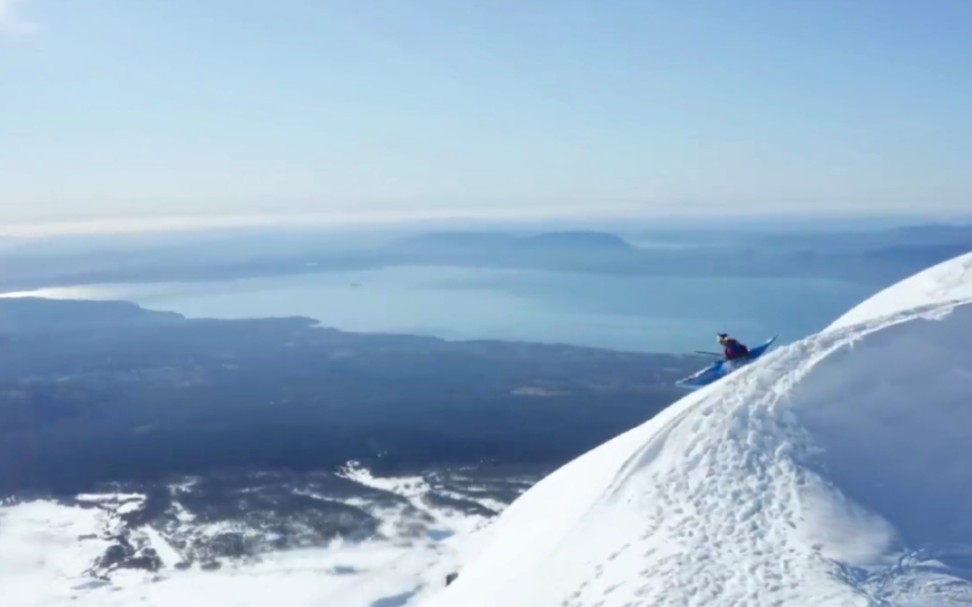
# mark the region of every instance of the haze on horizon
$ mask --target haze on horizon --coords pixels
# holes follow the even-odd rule
[[[764,0],[649,3],[635,1],[486,3],[427,0],[415,3],[310,2],[303,0],[244,4],[226,1],[145,3],[110,0],[82,5],[47,0],[0,0],[0,224],[29,224],[84,221],[95,227],[154,218],[324,216],[426,217],[528,215],[577,211],[706,214],[750,212],[968,212],[972,207],[972,38],[972,5],[961,0],[780,3]]]

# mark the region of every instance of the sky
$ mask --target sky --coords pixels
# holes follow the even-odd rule
[[[131,0],[0,0],[0,223],[153,221],[157,218],[374,215],[427,216],[615,212],[711,214],[830,210],[859,212],[972,211],[972,3],[962,0],[878,0],[794,2],[759,0],[642,1],[506,0],[327,1]]]

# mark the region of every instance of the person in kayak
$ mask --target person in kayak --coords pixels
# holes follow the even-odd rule
[[[747,346],[725,333],[718,333],[718,343],[724,347],[723,354],[726,360],[731,361],[735,361],[748,358],[749,354],[749,350]]]

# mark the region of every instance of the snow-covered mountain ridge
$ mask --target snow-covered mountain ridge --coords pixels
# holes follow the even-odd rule
[[[822,332],[776,350],[721,382],[686,396],[659,415],[564,466],[517,499],[476,543],[469,547],[458,579],[444,591],[417,602],[423,607],[613,607],[676,605],[972,605],[972,380],[972,252],[929,269],[878,294],[845,314]]]

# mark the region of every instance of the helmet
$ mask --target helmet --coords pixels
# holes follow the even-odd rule
[[[717,336],[717,342],[721,344],[728,340],[728,334],[724,333],[718,333]]]

